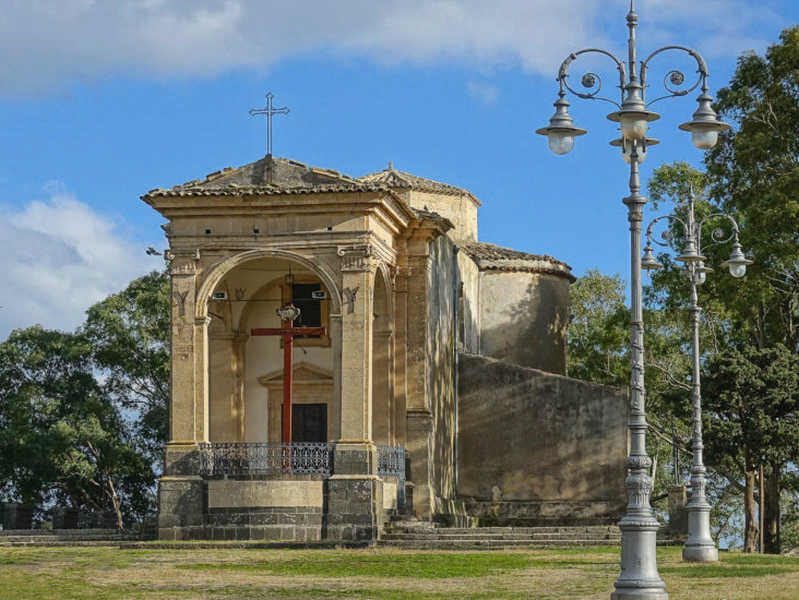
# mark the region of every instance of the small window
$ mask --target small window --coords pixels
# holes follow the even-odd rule
[[[294,325],[300,327],[323,327],[327,330],[324,336],[297,336],[294,343],[299,346],[330,346],[329,329],[329,315],[330,311],[328,294],[319,281],[311,276],[303,275],[295,275],[294,281],[290,283],[284,283],[282,287],[282,300],[284,304],[290,302],[301,311],[300,317],[294,321]]]
[[[295,326],[304,327],[322,327],[322,321],[321,300],[315,297],[321,290],[321,285],[313,283],[296,283],[292,285],[292,303],[301,311],[300,316],[295,322]]]

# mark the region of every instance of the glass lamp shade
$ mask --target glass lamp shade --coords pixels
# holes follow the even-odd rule
[[[746,272],[746,264],[738,263],[728,265],[729,271],[732,276],[736,278],[740,278],[744,276]]]
[[[740,278],[744,276],[746,272],[746,267],[754,262],[745,257],[740,244],[736,241],[733,245],[733,248],[729,258],[721,264],[722,266],[728,268],[731,275],[736,278]]]
[[[622,110],[606,115],[609,120],[619,123],[622,134],[625,139],[638,141],[644,139],[646,135],[648,127],[648,122],[659,119],[659,114],[646,110],[643,105],[633,108],[623,105]]]
[[[718,132],[714,130],[693,130],[691,133],[691,139],[694,146],[701,150],[707,150],[713,148],[716,144],[718,140]]]
[[[620,117],[620,126],[622,134],[627,140],[641,140],[645,137],[648,127],[648,122],[638,114],[622,114]]]
[[[699,149],[704,150],[712,148],[718,142],[718,132],[729,130],[731,127],[727,124],[719,121],[716,113],[712,107],[712,98],[705,91],[697,98],[698,106],[697,110],[693,113],[691,121],[679,125],[679,129],[691,132],[693,145]]]
[[[624,141],[622,148],[622,157],[624,161],[628,164],[630,164],[632,159],[632,145],[626,138],[622,138]],[[647,150],[645,144],[640,144],[637,149],[637,160],[638,164],[643,163],[647,155]]]
[[[698,261],[695,265],[694,269],[695,279],[695,283],[698,285],[703,285],[706,281],[707,277],[707,273],[711,272],[714,269],[707,267],[703,261]]]
[[[557,155],[564,155],[568,153],[573,149],[574,143],[574,136],[563,132],[550,132],[548,135],[548,144],[551,151]]]
[[[633,143],[625,138],[621,137],[610,142],[610,145],[622,148],[622,158],[627,164],[631,163],[632,157],[631,159]],[[645,159],[647,155],[647,148],[651,145],[655,145],[659,143],[659,140],[652,138],[646,137],[636,145],[637,159],[638,164],[642,163]]]
[[[548,136],[549,147],[554,154],[563,155],[571,151],[574,145],[574,137],[585,134],[586,130],[574,126],[572,117],[568,114],[569,103],[563,96],[563,91],[560,92],[558,100],[554,104],[556,110],[550,121],[549,126],[536,130],[537,134]]]

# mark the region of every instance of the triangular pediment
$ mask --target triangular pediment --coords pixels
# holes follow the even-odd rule
[[[297,362],[293,368],[293,378],[294,384],[332,384],[333,376],[332,372],[306,362]],[[278,385],[282,385],[283,379],[283,369],[279,369],[258,378],[258,382],[263,386]]]

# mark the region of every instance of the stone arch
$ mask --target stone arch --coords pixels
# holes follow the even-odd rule
[[[341,294],[336,279],[327,268],[296,252],[276,249],[257,249],[242,252],[229,257],[212,267],[199,289],[195,306],[195,319],[204,319],[207,314],[207,301],[213,291],[225,275],[237,266],[250,261],[262,258],[270,258],[281,259],[298,263],[302,265],[319,276],[330,293],[331,307],[331,312],[338,315],[341,310]]]
[[[257,383],[257,378],[264,375],[257,361],[252,361],[253,353],[263,355],[265,338],[255,342],[250,336],[248,327],[242,328],[249,318],[252,305],[246,304],[244,309],[230,315],[229,332],[225,335],[205,335],[205,368],[207,372],[205,404],[210,417],[209,432],[212,441],[267,441],[270,415],[268,410],[267,389]],[[241,268],[260,261],[276,261],[294,266],[319,280],[328,294],[330,326],[328,335],[330,340],[324,348],[308,349],[312,352],[332,352],[332,366],[337,367],[340,342],[340,326],[337,322],[341,308],[339,286],[328,269],[295,252],[280,250],[266,250],[262,249],[237,253],[209,267],[197,295],[196,315],[210,315],[209,310],[213,311],[211,295]],[[332,379],[334,398],[329,401],[331,417],[335,417],[340,411],[340,403],[337,398],[340,377],[336,371]],[[257,279],[256,296],[275,289],[277,279]],[[279,326],[279,323],[269,324],[265,321],[256,326]],[[237,290],[227,290],[229,298]],[[262,345],[260,350],[254,350],[254,344]]]

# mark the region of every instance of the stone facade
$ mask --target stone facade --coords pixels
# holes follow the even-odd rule
[[[552,258],[518,252],[477,241],[477,199],[465,190],[389,168],[360,178],[269,156],[237,169],[225,169],[184,185],[149,191],[142,199],[167,219],[168,259],[172,277],[172,338],[170,436],[160,488],[159,535],[171,539],[198,538],[368,541],[378,538],[388,511],[402,510],[425,519],[448,519],[463,508],[459,478],[467,471],[462,405],[458,389],[459,352],[472,352],[560,374],[567,372],[565,347],[569,283],[574,279],[568,266]],[[294,339],[292,407],[283,413],[285,340],[268,332],[282,327],[275,310],[289,303],[302,309],[295,326],[323,327],[324,333]],[[605,407],[603,397],[582,393],[567,402]],[[569,393],[540,392],[541,402],[563,402]],[[290,447],[280,443],[288,414],[292,420]],[[526,421],[530,427],[543,426],[531,414]],[[616,439],[602,451],[617,452]]]
[[[477,355],[462,355],[459,362],[460,370],[459,385],[458,492],[472,514],[485,524],[506,525],[561,525],[614,523],[621,516],[625,497],[624,481],[625,473],[627,395],[614,388],[590,383]]]

